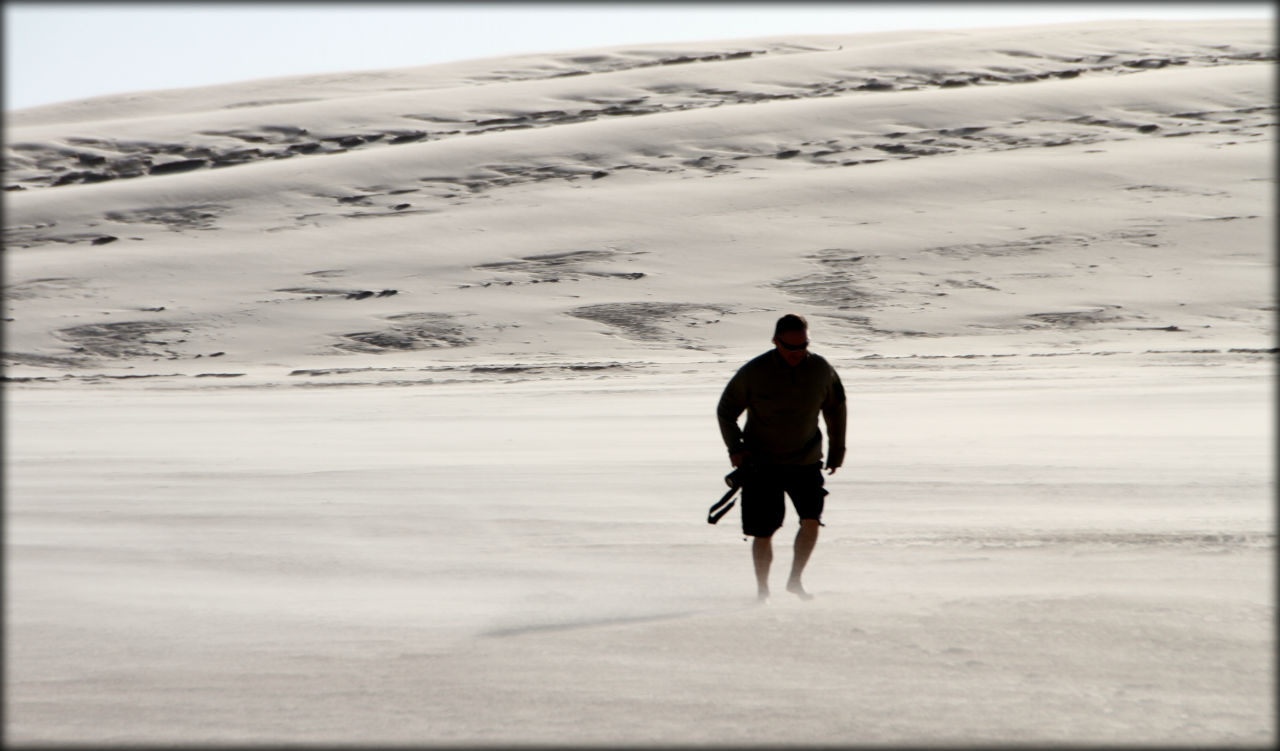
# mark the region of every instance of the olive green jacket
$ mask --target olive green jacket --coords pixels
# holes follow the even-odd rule
[[[816,463],[822,460],[822,437],[817,418],[821,411],[829,435],[827,466],[839,467],[844,459],[847,412],[845,392],[838,375],[832,366],[820,356],[810,353],[796,366],[789,366],[776,350],[770,350],[745,364],[733,377],[724,390],[717,408],[720,431],[730,454],[748,451],[755,462],[795,465]],[[745,429],[739,429],[738,418],[745,409],[747,416]]]

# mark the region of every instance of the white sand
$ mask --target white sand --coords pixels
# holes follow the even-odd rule
[[[6,233],[6,741],[17,743],[840,744],[1001,743],[1264,745],[1274,743],[1273,208],[1274,40],[1266,24],[1228,21],[774,39],[581,52],[113,97],[7,113]],[[816,350],[835,362],[851,395],[850,460],[831,480],[826,525],[807,578],[812,603],[784,596],[759,609],[736,511],[714,528],[703,521],[728,469],[712,412],[721,387],[738,365],[766,348],[773,319],[790,310],[809,316]],[[199,158],[186,172],[147,175],[156,163]],[[786,569],[789,518],[774,567]]]

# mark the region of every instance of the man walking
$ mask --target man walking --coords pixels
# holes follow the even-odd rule
[[[822,437],[817,418],[821,412],[828,431],[827,471],[832,474],[841,466],[845,451],[846,403],[844,390],[836,371],[825,359],[808,351],[807,321],[790,313],[777,320],[773,340],[774,348],[748,362],[735,374],[723,392],[717,408],[720,429],[734,467],[748,466],[750,473],[742,488],[741,511],[743,534],[753,537],[752,553],[760,602],[769,598],[768,574],[773,559],[771,536],[781,527],[785,514],[784,492],[789,497],[801,523],[795,540],[793,562],[786,589],[805,600],[813,598],[801,584],[801,575],[817,541],[826,492],[822,472]],[[744,409],[747,413],[745,429],[739,429],[738,420]]]

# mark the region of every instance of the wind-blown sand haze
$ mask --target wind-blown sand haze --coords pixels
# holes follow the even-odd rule
[[[336,743],[373,744],[1108,744],[1270,746],[1275,740],[1273,429],[1274,33],[1265,22],[1133,22],[1002,29],[773,38],[611,48],[104,97],[6,113],[4,334],[6,442],[6,741],[13,744]],[[804,603],[781,592],[795,517],[778,533],[774,601],[759,608],[736,510],[714,527],[704,520],[729,468],[713,414],[721,388],[740,365],[768,348],[774,320],[788,311],[808,317],[814,349],[836,365],[849,395],[849,458],[833,477]]]

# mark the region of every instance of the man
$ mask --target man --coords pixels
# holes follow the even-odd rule
[[[810,352],[806,320],[790,313],[777,320],[773,340],[774,348],[750,361],[737,372],[723,391],[717,410],[720,429],[734,467],[749,466],[750,473],[742,488],[741,513],[744,535],[753,537],[752,553],[760,603],[769,598],[768,574],[773,559],[771,537],[781,527],[785,514],[784,493],[789,496],[801,523],[794,543],[793,562],[786,589],[802,599],[811,599],[800,578],[817,541],[826,492],[822,472],[822,436],[817,419],[820,411],[827,427],[829,448],[825,465],[830,475],[842,464],[845,451],[846,407],[844,389],[836,372],[824,358]],[[745,409],[747,416],[745,429],[739,429],[738,418]]]

